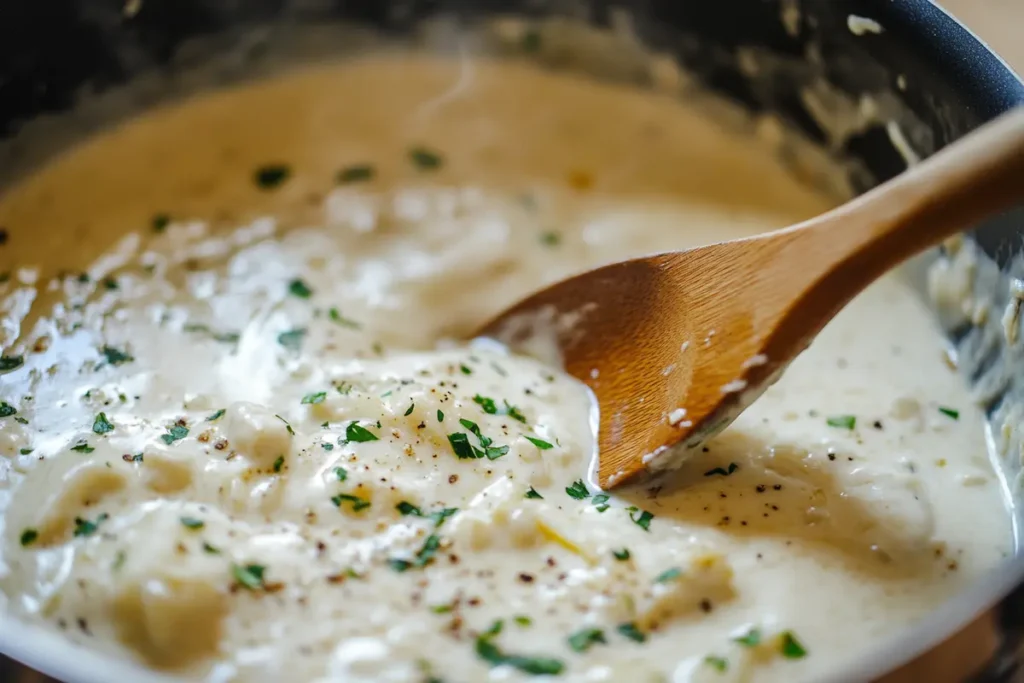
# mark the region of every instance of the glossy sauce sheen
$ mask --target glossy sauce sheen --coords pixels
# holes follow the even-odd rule
[[[585,387],[551,367],[486,346],[451,342],[537,287],[600,263],[773,229],[816,214],[830,204],[787,175],[768,152],[675,100],[508,63],[459,64],[420,57],[381,57],[299,73],[144,116],[71,152],[0,199],[0,222],[10,237],[0,249],[3,348],[11,369],[0,376],[0,438],[4,517],[2,586],[10,617],[45,622],[74,640],[159,669],[214,680],[432,681],[523,680],[546,673],[577,681],[811,681],[920,618],[1011,552],[1010,521],[984,446],[982,417],[948,363],[928,310],[899,278],[884,278],[851,304],[769,392],[671,481],[601,499],[582,484],[594,448],[591,407]]]

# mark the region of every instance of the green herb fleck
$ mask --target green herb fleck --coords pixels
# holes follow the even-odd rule
[[[591,501],[599,513],[602,513],[609,508],[608,502],[611,498],[606,494],[600,494],[593,496]]]
[[[361,324],[353,320],[342,315],[337,307],[331,307],[328,312],[328,316],[331,321],[341,326],[356,330],[361,329]]]
[[[629,639],[639,643],[642,643],[646,641],[646,634],[639,629],[635,622],[628,622],[617,625],[616,629],[618,633]]]
[[[409,150],[409,158],[416,167],[421,170],[435,170],[441,166],[443,161],[440,155],[424,147],[415,147]]]
[[[440,527],[448,517],[451,517],[459,512],[459,508],[443,508],[426,516],[435,522],[435,527]]]
[[[681,569],[677,567],[673,567],[664,571],[655,578],[655,583],[665,583],[676,580],[684,574]]]
[[[420,509],[420,508],[406,501],[401,501],[396,505],[396,509],[404,516],[411,515],[420,517],[424,517]]]
[[[441,614],[450,613],[453,609],[453,605],[449,604],[440,604],[442,605],[431,606],[430,609],[433,613],[437,614]]]
[[[731,462],[728,466],[728,468],[717,467],[704,473],[705,478],[706,477],[717,475],[726,476],[730,475],[739,469],[739,467],[736,462]]]
[[[738,643],[747,647],[755,647],[761,643],[762,637],[761,631],[756,628],[752,628],[744,635],[733,638],[733,641]]]
[[[459,368],[462,374],[466,375],[470,375],[473,374],[473,370],[471,368],[464,364],[460,364]]]
[[[789,659],[800,659],[806,656],[807,652],[805,648],[791,631],[786,631],[781,634],[780,647],[780,651],[783,656]]]
[[[298,352],[301,348],[302,343],[307,333],[306,328],[297,328],[285,331],[279,334],[277,338],[278,343],[283,347],[291,351]]]
[[[626,509],[628,510],[632,521],[646,531],[649,531],[650,523],[654,516],[653,514],[645,510],[641,510],[634,506],[632,506]],[[636,512],[640,512],[639,516],[634,516]]]
[[[485,397],[478,394],[473,397],[473,401],[478,404],[485,413],[493,415],[498,414],[498,408],[495,402],[492,398]]]
[[[856,424],[856,417],[851,415],[839,415],[825,418],[828,426],[850,430],[854,429]]]
[[[334,468],[334,472],[338,480],[338,481],[342,482],[346,481],[347,477],[347,470],[344,468],[339,466]]]
[[[586,486],[583,481],[578,479],[571,485],[565,489],[567,494],[574,499],[578,500],[582,500],[591,496]]]
[[[341,169],[336,175],[336,180],[338,184],[344,184],[369,181],[375,177],[375,171],[374,167],[368,164],[356,164]]]
[[[72,451],[83,453],[92,453],[95,449],[88,444],[85,440],[81,440],[71,447]]]
[[[332,451],[334,448],[334,444],[327,442],[322,442],[321,445],[324,450],[328,451]]]
[[[414,402],[413,402],[404,413],[404,416],[408,416],[411,415],[414,410],[415,406]]]
[[[351,422],[346,426],[345,442],[354,442],[359,443],[379,440],[379,437],[374,434],[367,429],[361,426],[356,422]]]
[[[0,401],[0,418],[5,417],[16,415],[18,411],[15,407],[4,401]]]
[[[281,185],[291,176],[291,168],[285,164],[275,163],[265,165],[258,168],[254,174],[254,181],[259,188],[263,190],[275,189]]]
[[[540,235],[540,240],[543,245],[551,247],[558,246],[561,242],[561,235],[553,231],[545,231]]]
[[[20,544],[24,547],[32,545],[38,538],[38,530],[31,528],[27,528],[20,534]]]
[[[205,422],[212,422],[217,420],[222,417],[226,413],[225,409],[220,409],[205,418]]]
[[[161,439],[165,444],[170,445],[177,441],[181,440],[188,436],[189,432],[189,428],[176,424],[166,429],[168,433],[161,435]]]
[[[0,356],[0,372],[8,372],[21,367],[24,363],[24,356],[20,355],[14,356]]]
[[[576,652],[580,653],[585,652],[591,648],[594,644],[607,644],[604,633],[601,629],[593,628],[585,628],[570,635],[568,641],[570,648]]]
[[[508,654],[501,650],[493,641],[495,634],[490,632],[485,632],[479,635],[474,646],[479,657],[493,666],[507,665],[529,675],[559,675],[564,669],[564,664],[560,660],[544,657],[533,657]]]
[[[523,615],[518,615],[513,617],[513,621],[518,625],[524,627],[528,627],[532,625],[532,620],[530,617]]]
[[[202,545],[202,549],[209,554],[220,554],[220,550],[214,546],[204,541]]]
[[[111,365],[117,366],[123,363],[134,361],[134,357],[126,352],[110,346],[103,346],[100,350],[101,354],[105,357],[106,361]]]
[[[629,560],[631,556],[630,552],[627,548],[623,548],[619,550],[613,550],[612,553],[615,558],[620,561],[625,561]]]
[[[180,518],[180,523],[188,529],[193,530],[202,529],[205,525],[205,521],[192,517],[184,516]]]
[[[553,448],[552,444],[546,441],[533,437],[526,435],[524,435],[526,439],[536,446],[539,450],[547,450]]]
[[[422,568],[433,562],[436,553],[440,546],[440,537],[435,534],[432,534],[426,538],[422,547],[416,554],[412,560],[408,560],[395,558],[389,560],[389,564],[394,571],[399,572],[404,572],[411,568]]]
[[[476,455],[472,446],[469,441],[468,435],[464,433],[459,432],[448,434],[447,438],[454,452],[459,459],[475,459]]]
[[[938,409],[940,413],[944,414],[954,420],[958,420],[960,414],[958,410],[951,408],[940,406]]]
[[[296,297],[304,299],[308,299],[313,295],[313,291],[301,278],[296,278],[289,281],[288,290],[290,294]]]
[[[325,400],[327,395],[326,392],[321,391],[321,392],[310,393],[305,395],[301,400],[301,404],[317,404],[321,403]]]
[[[114,424],[110,422],[104,412],[100,412],[95,418],[93,423],[92,430],[95,434],[100,435],[106,434],[114,430]]]
[[[505,408],[505,413],[510,417],[524,424],[527,422],[525,415],[515,406],[508,403],[508,401],[503,401]]]
[[[437,419],[439,423],[443,422],[444,420],[444,414],[439,408],[437,411]]]
[[[27,455],[32,453],[34,449],[30,448],[22,448],[18,450],[21,455]]]
[[[98,529],[100,524],[110,517],[105,513],[101,513],[94,522],[78,517],[74,518],[74,527],[73,536],[78,537],[88,537],[95,533]]]
[[[279,455],[275,460],[272,466],[274,473],[280,473],[284,464],[285,460],[284,455]]]
[[[231,573],[236,582],[240,585],[250,590],[254,591],[263,589],[265,585],[264,581],[266,566],[255,564],[239,565],[233,563],[231,566]]]
[[[352,512],[358,512],[371,506],[371,502],[357,496],[349,494],[339,494],[332,497],[331,500],[336,507],[341,508],[344,502],[351,502]]]
[[[720,672],[725,672],[728,668],[728,661],[724,658],[712,655],[708,655],[703,660],[705,664]]]
[[[281,415],[275,414],[275,417],[285,424],[286,430],[290,436],[294,436],[295,432],[293,428],[287,420],[283,417]]]
[[[103,284],[106,289],[110,291],[119,290],[119,284],[116,278],[112,276],[109,276],[103,279]]]
[[[161,233],[165,231],[171,221],[171,217],[166,213],[158,213],[153,216],[151,220],[151,227],[154,232]]]

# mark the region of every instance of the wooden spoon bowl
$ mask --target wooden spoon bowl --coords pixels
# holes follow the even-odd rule
[[[555,349],[565,370],[591,387],[600,406],[598,485],[609,489],[645,472],[658,472],[683,463],[686,453],[723,429],[773,382],[837,312],[870,283],[902,261],[981,220],[1024,201],[1024,110],[1016,110],[977,130],[889,182],[828,213],[792,227],[754,237],[610,264],[555,284],[514,305],[481,329],[480,336],[492,337],[514,348],[542,346]],[[684,450],[670,448],[683,441]]]

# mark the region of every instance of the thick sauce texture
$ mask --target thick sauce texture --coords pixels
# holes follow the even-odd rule
[[[236,90],[218,92],[136,119],[73,150],[2,196],[0,428],[0,505],[3,509],[2,587],[7,618],[47,624],[77,642],[181,676],[216,681],[513,681],[545,676],[568,681],[812,681],[911,624],[1012,552],[1010,518],[986,453],[982,418],[950,364],[930,313],[902,279],[888,276],[852,302],[768,393],[670,479],[607,497],[584,481],[594,447],[592,406],[586,387],[551,366],[486,345],[456,341],[511,302],[544,284],[601,263],[774,229],[819,213],[831,203],[790,177],[770,152],[679,100],[508,62],[463,62],[413,56],[381,56],[292,74]]]

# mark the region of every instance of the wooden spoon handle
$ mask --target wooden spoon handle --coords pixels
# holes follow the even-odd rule
[[[1024,202],[1024,108],[1018,108],[985,125],[886,183],[828,213],[787,230],[807,248],[819,257],[812,268],[844,274],[851,297],[883,273],[904,260],[952,235],[970,228],[979,221]],[[833,285],[841,285],[834,277]]]

